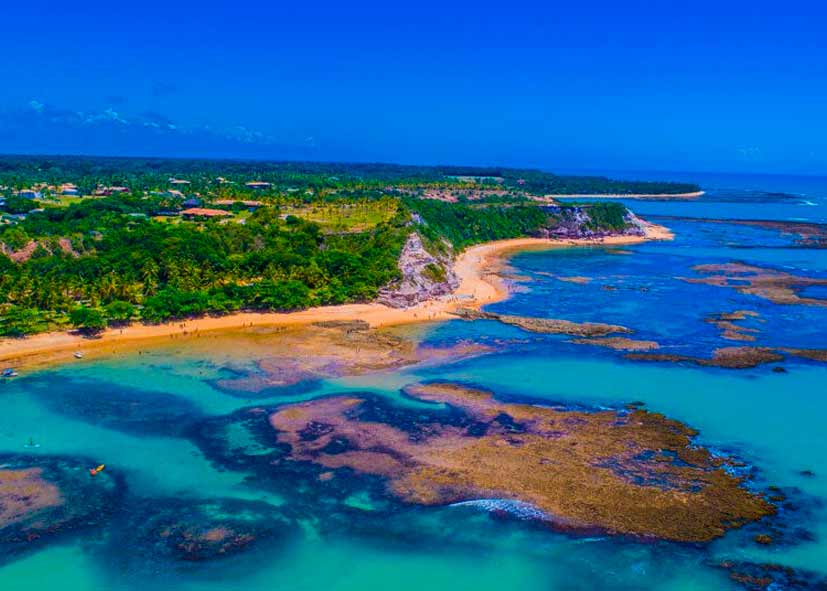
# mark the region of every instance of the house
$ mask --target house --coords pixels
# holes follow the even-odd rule
[[[184,199],[184,195],[181,191],[173,189],[171,189],[167,191],[162,194],[167,197],[168,197]]]
[[[182,204],[184,208],[193,208],[202,206],[202,201],[197,198],[192,197],[184,200]]]
[[[184,186],[189,185],[192,183],[189,181],[172,177],[168,179],[168,182],[173,185],[180,186]]]
[[[93,194],[97,196],[109,196],[114,194],[125,193],[129,193],[129,188],[122,186],[116,186],[104,187],[100,186],[95,190]]]
[[[245,183],[245,186],[249,188],[259,190],[266,189],[271,187],[271,183],[260,181],[253,181]]]
[[[232,213],[224,210],[196,207],[181,210],[180,215],[186,219],[211,218],[229,217],[233,215]]]
[[[17,192],[17,196],[22,198],[31,199],[39,199],[43,196],[41,192],[30,189],[24,189]]]
[[[60,186],[58,191],[60,195],[71,196],[76,196],[80,194],[80,192],[77,186],[71,183],[65,183]]]

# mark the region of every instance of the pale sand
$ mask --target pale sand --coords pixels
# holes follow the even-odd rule
[[[576,246],[627,245],[652,240],[670,240],[674,235],[665,227],[648,224],[645,237],[617,236],[594,240],[567,240],[523,238],[490,242],[469,248],[456,259],[454,268],[461,284],[454,293],[403,310],[376,303],[318,307],[292,313],[256,313],[246,312],[217,317],[204,317],[156,325],[134,324],[122,329],[108,329],[95,338],[87,338],[68,332],[43,333],[22,339],[0,339],[0,362],[3,366],[28,367],[75,361],[73,353],[80,350],[86,358],[102,356],[125,349],[135,349],[143,346],[152,347],[153,341],[167,342],[171,339],[193,338],[208,332],[233,330],[256,326],[297,326],[332,320],[363,320],[375,328],[455,318],[451,313],[462,306],[475,308],[505,299],[508,295],[507,284],[496,274],[497,266],[512,252],[530,249],[540,250]]]

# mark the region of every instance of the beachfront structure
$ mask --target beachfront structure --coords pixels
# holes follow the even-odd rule
[[[188,208],[180,212],[182,217],[186,219],[213,218],[229,217],[233,215],[232,213],[224,210],[198,207]]]
[[[267,182],[259,181],[253,181],[245,183],[246,187],[259,190],[266,189],[271,187],[271,183]]]

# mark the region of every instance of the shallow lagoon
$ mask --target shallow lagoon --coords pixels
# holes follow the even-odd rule
[[[105,532],[84,532],[0,565],[0,587],[7,589],[123,590],[186,589],[405,589],[643,589],[672,590],[737,588],[723,571],[710,566],[723,559],[770,561],[827,574],[823,557],[827,555],[827,496],[826,365],[795,358],[751,369],[734,370],[626,360],[622,351],[569,343],[568,337],[539,335],[490,321],[457,321],[426,327],[426,342],[437,345],[468,338],[495,345],[495,353],[453,363],[321,381],[308,390],[274,390],[270,399],[252,401],[227,395],[211,385],[227,361],[219,355],[162,350],[115,360],[81,362],[0,384],[0,452],[78,455],[106,464],[123,477],[127,498],[228,498],[269,504],[292,520],[282,535],[252,551],[208,561],[180,562],[161,559],[139,544],[114,545]],[[389,507],[365,492],[343,493],[343,503],[332,506],[308,489],[298,495],[276,482],[261,481],[252,470],[222,468],[188,437],[168,436],[156,423],[180,418],[179,410],[200,417],[221,417],[252,405],[282,403],[343,391],[371,391],[411,405],[398,391],[404,384],[432,379],[456,380],[486,387],[506,396],[525,396],[570,404],[617,406],[636,401],[700,430],[699,442],[733,453],[755,467],[754,482],[799,489],[800,510],[790,515],[791,524],[805,526],[815,538],[762,548],[751,541],[751,530],[732,532],[708,547],[556,533],[532,523],[467,508]],[[591,249],[518,254],[511,262],[520,290],[492,310],[513,314],[617,323],[635,330],[633,338],[657,340],[665,351],[704,357],[714,348],[743,344],[722,339],[721,330],[704,320],[711,314],[749,309],[761,315],[743,325],[756,329],[754,346],[826,348],[827,307],[780,305],[727,288],[687,283],[693,265],[737,260],[812,276],[827,276],[827,251],[793,248],[790,238],[763,229],[675,220],[676,241],[625,248],[631,255]],[[730,191],[718,203],[712,190],[702,203],[631,203],[638,211],[721,218],[733,210],[755,211]],[[144,424],[100,421],[101,408],[70,392],[88,393],[88,400],[141,396],[154,401]],[[760,210],[775,219],[824,215],[825,205],[811,206],[774,198],[761,198]],[[243,435],[227,430],[227,440],[251,454],[256,452]],[[824,204],[826,194],[815,182],[804,200]],[[570,276],[590,277],[586,284],[559,280]],[[34,451],[23,448],[31,437],[41,446]],[[83,411],[65,408],[62,403],[83,406]],[[786,374],[771,371],[776,364],[785,367]],[[759,242],[770,248],[744,248]]]

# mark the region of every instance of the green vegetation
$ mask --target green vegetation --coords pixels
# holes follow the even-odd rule
[[[406,203],[410,209],[420,216],[425,223],[423,234],[432,241],[444,237],[459,249],[481,242],[518,237],[533,234],[546,224],[549,215],[544,209],[535,205],[492,205],[482,207],[459,203],[449,203],[440,201],[418,200],[407,199]]]
[[[71,311],[69,319],[72,325],[83,333],[90,334],[94,334],[104,330],[107,326],[107,322],[102,311],[96,308],[90,308],[80,306]]]
[[[33,239],[48,246],[59,240],[66,248],[44,248],[42,253],[16,263],[0,255],[0,313],[0,335],[26,335],[45,329],[67,315],[73,326],[90,332],[137,317],[151,323],[207,313],[226,313],[240,309],[271,310],[293,310],[319,304],[333,304],[374,299],[378,289],[398,276],[396,262],[406,235],[402,213],[361,233],[324,234],[316,223],[297,218],[282,220],[276,208],[262,208],[246,217],[246,223],[192,222],[169,224],[132,214],[149,213],[158,204],[129,196],[115,196],[30,214],[24,222],[0,230],[0,242],[13,250]]]
[[[623,205],[616,203],[599,202],[588,205],[588,212],[590,220],[587,224],[587,227],[592,230],[607,230],[620,231],[627,227],[627,223],[624,217],[628,211]]]
[[[158,322],[206,314],[223,314],[241,310],[297,310],[308,306],[372,301],[380,288],[399,278],[397,259],[414,222],[431,250],[460,249],[477,242],[531,235],[546,227],[556,214],[531,200],[531,191],[552,189],[628,192],[683,192],[694,187],[558,177],[537,171],[470,169],[364,164],[338,164],[49,157],[0,157],[0,336],[22,336],[69,325],[89,334],[136,320]],[[623,230],[625,209],[618,204],[590,205],[590,229]],[[194,205],[234,212],[230,217],[186,219],[179,212]],[[85,197],[59,196],[63,183],[74,183]],[[444,279],[446,270],[436,264],[424,271],[436,282]],[[23,188],[43,194],[37,201],[16,195]],[[438,200],[456,192],[456,203]],[[246,184],[253,180],[266,183],[258,188]],[[419,199],[426,192],[436,195],[435,199]]]

